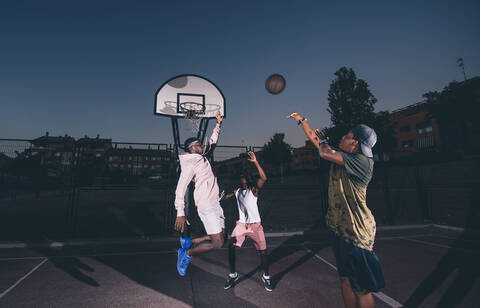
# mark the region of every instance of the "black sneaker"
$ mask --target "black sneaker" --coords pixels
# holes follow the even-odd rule
[[[265,278],[262,274],[262,280],[264,284],[264,288],[268,291],[273,291],[271,280],[270,278]]]
[[[239,278],[239,277],[238,273],[237,276],[233,278],[234,277],[228,276],[228,277],[227,281],[224,286],[225,291],[226,290],[232,287]]]

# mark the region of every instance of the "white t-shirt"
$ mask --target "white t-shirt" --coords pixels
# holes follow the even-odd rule
[[[240,187],[235,194],[239,211],[239,221],[243,223],[252,223],[261,222],[260,214],[258,210],[257,199],[254,195],[250,188],[243,190]]]

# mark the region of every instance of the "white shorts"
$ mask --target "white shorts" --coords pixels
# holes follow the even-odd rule
[[[220,233],[225,227],[225,220],[222,207],[221,207],[219,202],[216,203],[205,209],[197,212],[203,224],[207,234],[211,235]]]

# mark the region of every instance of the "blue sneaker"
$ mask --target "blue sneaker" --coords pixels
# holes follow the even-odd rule
[[[187,249],[181,248],[178,251],[177,268],[178,272],[181,276],[185,276],[187,268],[191,259],[191,256],[187,255],[186,250]]]
[[[192,238],[190,237],[181,237],[180,240],[181,247],[187,250],[194,247],[194,244],[192,242]]]

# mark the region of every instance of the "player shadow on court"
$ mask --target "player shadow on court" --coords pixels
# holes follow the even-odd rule
[[[133,256],[102,256],[96,257],[96,260],[123,275],[129,280],[133,281],[142,286],[182,302],[193,307],[219,307],[223,306],[240,307],[249,307],[256,308],[258,306],[229,292],[218,292],[225,282],[224,278],[206,271],[192,263],[189,265],[187,273],[184,277],[179,276],[176,266],[177,258],[172,245],[172,254],[141,254]],[[161,302],[157,302],[158,306],[162,306],[167,305]]]
[[[420,307],[424,301],[443,285],[450,277],[455,277],[441,297],[436,307],[455,307],[461,303],[463,299],[470,291],[480,276],[480,267],[477,262],[480,256],[480,243],[479,239],[480,231],[478,227],[479,216],[480,212],[477,208],[477,204],[473,205],[476,194],[474,194],[475,188],[472,186],[472,195],[467,214],[467,221],[464,232],[457,238],[450,248],[442,258],[435,269],[422,281],[403,306],[409,308]]]
[[[88,285],[95,287],[99,287],[100,285],[96,280],[87,275],[83,273],[84,271],[89,272],[96,272],[93,268],[82,262],[78,259],[79,258],[64,254],[69,252],[67,251],[62,254],[55,251],[52,248],[35,246],[36,247],[27,247],[27,249],[38,252],[46,258],[58,268],[71,276],[76,279]]]

